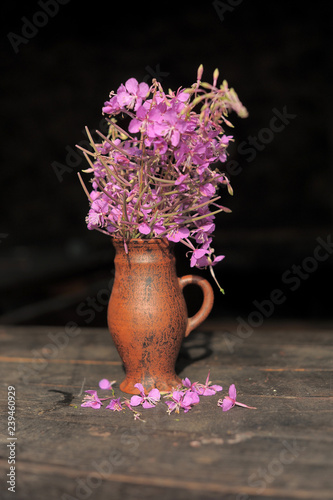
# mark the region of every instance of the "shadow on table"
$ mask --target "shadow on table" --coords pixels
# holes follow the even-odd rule
[[[211,336],[206,333],[196,332],[198,333],[193,333],[186,339],[184,341],[179,354],[176,364],[176,371],[177,375],[181,374],[185,368],[194,363],[207,358],[211,356],[213,352],[211,345]]]

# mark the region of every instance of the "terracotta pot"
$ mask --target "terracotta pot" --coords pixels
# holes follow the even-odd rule
[[[128,253],[125,252],[123,240],[114,238],[112,239],[116,251],[115,260],[115,277],[108,308],[108,326],[116,347],[123,362],[127,378],[119,386],[123,392],[134,394],[139,392],[134,386],[139,381],[148,392],[155,387],[162,391],[169,391],[177,386],[181,381],[175,372],[175,365],[183,339],[207,317],[213,307],[214,293],[208,281],[198,276],[188,275],[181,278],[177,277],[172,243],[165,239],[133,239],[128,242]],[[203,291],[203,302],[201,308],[193,317],[188,318],[187,309],[182,290],[188,284],[197,284]]]

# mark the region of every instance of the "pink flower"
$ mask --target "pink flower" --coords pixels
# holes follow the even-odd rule
[[[200,266],[200,260],[201,262],[203,258],[208,252],[208,250],[203,248],[198,248],[192,252],[192,254],[190,262],[190,267],[193,267],[198,265],[199,264]]]
[[[155,123],[154,130],[158,136],[166,137],[168,141],[170,141],[171,145],[175,147],[178,146],[181,136],[185,132],[187,128],[187,123],[184,118],[180,119],[176,111],[172,108],[167,111],[161,116],[161,120]]]
[[[164,92],[160,82],[154,79],[151,86],[144,82],[139,83],[135,78],[130,78],[109,94],[109,99],[104,102],[103,113],[112,117],[119,114],[119,121],[123,121],[124,127],[113,118],[108,120],[109,132],[97,132],[103,140],[95,143],[87,131],[94,153],[84,152],[90,167],[83,172],[91,174],[92,190],[89,194],[84,182],[80,179],[90,202],[90,209],[86,219],[88,229],[95,229],[105,234],[126,240],[133,238],[164,237],[173,242],[180,242],[191,249],[191,267],[209,267],[211,274],[221,290],[213,271],[213,266],[225,257],[215,257],[210,246],[215,226],[213,222],[217,213],[230,210],[217,204],[219,187],[226,184],[230,195],[232,190],[226,175],[211,167],[213,163],[226,160],[228,144],[233,139],[224,132],[224,125],[231,126],[226,117],[229,111],[234,110],[243,118],[248,114],[233,90],[229,90],[227,82],[218,87],[216,83],[217,75],[215,71],[212,86],[199,80],[190,88]]]
[[[189,188],[185,181],[188,181],[189,179],[189,175],[187,174],[182,174],[176,179],[175,184],[177,187],[178,185],[179,192],[187,191]]]
[[[236,401],[236,395],[237,397],[236,389],[234,384],[231,384],[229,388],[229,396],[225,396],[223,400],[221,398],[218,402],[218,406],[222,407],[222,411],[227,411],[234,407],[236,405],[247,408],[252,409],[256,409],[258,408],[248,406],[242,403]]]
[[[142,234],[147,235],[151,232],[151,228],[149,227],[147,223],[143,222],[138,226],[138,231]]]
[[[106,114],[115,114],[119,112],[121,108],[117,99],[117,97],[115,94],[113,97],[112,95],[110,100],[105,102],[103,108],[102,107],[102,112]]]
[[[212,261],[211,256],[203,256],[202,258],[198,259],[196,263],[196,267],[200,268],[204,268],[208,266],[212,267],[213,266],[214,266],[219,262],[221,261],[226,257],[221,255],[222,256],[214,256]]]
[[[215,187],[210,183],[206,183],[208,184],[202,184],[204,185],[200,186],[200,192],[203,196],[212,197],[215,193]]]
[[[190,266],[192,267],[196,266],[200,269],[209,266],[210,269],[225,258],[225,256],[213,256],[214,249],[210,248],[211,238],[209,238],[206,242],[202,244],[201,248],[194,250],[191,257]]]
[[[196,382],[192,383],[187,377],[184,379],[182,379],[182,383],[185,388],[186,386],[186,390],[190,390],[194,392],[197,392],[196,388],[198,383],[199,382]]]
[[[172,393],[172,399],[165,402],[168,406],[168,413],[171,414],[172,410],[179,414],[180,408],[184,408],[184,413],[187,413],[192,407],[194,405],[199,403],[200,399],[197,393],[192,391],[186,391],[185,393],[177,390]]]
[[[157,107],[151,109],[147,109],[145,105],[141,105],[138,109],[136,113],[136,117],[131,120],[129,124],[129,133],[137,133],[141,130],[146,133],[149,139],[153,139],[157,137],[155,130],[155,126],[160,120],[162,115],[160,109]]]
[[[139,84],[135,78],[131,78],[126,81],[125,86],[123,85],[120,86],[117,92],[117,100],[121,107],[126,107],[130,109],[134,108],[135,111],[140,107],[144,98],[146,98],[149,92],[149,86],[144,82]]]
[[[166,236],[169,241],[178,242],[182,239],[188,237],[190,233],[189,229],[186,227],[174,227],[176,228],[172,228],[168,234]]]
[[[100,399],[99,399],[97,395],[97,391],[91,390],[86,390],[85,392],[89,395],[84,396],[84,399],[82,405],[81,403],[81,407],[91,407],[95,409],[99,409],[101,407],[102,403]]]
[[[217,393],[215,392],[222,391],[222,386],[214,384],[215,385],[211,385],[211,383],[209,380],[210,375],[210,371],[209,371],[207,376],[206,383],[204,384],[197,384],[196,389],[199,395],[205,396],[209,396]]]
[[[207,217],[208,221],[203,224],[201,224],[198,228],[193,231],[192,230],[192,234],[198,244],[202,244],[208,242],[210,243],[212,240],[209,236],[215,229],[215,224],[209,220],[209,214]]]
[[[104,390],[113,390],[113,389],[112,385],[116,383],[116,381],[115,380],[111,382],[107,379],[103,379],[99,381],[99,387]]]
[[[92,229],[96,226],[103,226],[105,222],[105,218],[107,217],[107,213],[109,208],[108,203],[104,200],[100,198],[93,201],[87,217],[88,229]]]
[[[158,221],[154,224],[153,229],[155,236],[159,236],[158,235],[165,232],[166,230],[166,229],[163,225],[163,223]]]
[[[144,408],[153,408],[159,401],[161,396],[159,390],[155,388],[150,391],[146,397],[145,393],[144,388],[141,383],[138,383],[134,385],[140,392],[140,397],[139,395],[135,395],[131,397],[130,404],[132,406],[137,406],[141,404]]]
[[[181,102],[185,102],[190,99],[190,94],[183,91],[179,91],[176,96],[179,101]]]
[[[106,409],[109,409],[113,411],[122,411],[123,409],[123,405],[124,403],[119,400],[121,400],[120,396],[119,398],[110,400],[109,404],[106,407]]]

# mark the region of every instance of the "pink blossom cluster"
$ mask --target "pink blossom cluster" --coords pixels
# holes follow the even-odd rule
[[[87,130],[93,151],[83,150],[90,167],[83,171],[92,174],[90,191],[84,187],[90,202],[90,209],[86,220],[88,229],[95,229],[126,241],[132,238],[150,238],[165,237],[171,241],[184,243],[189,249],[190,265],[201,268],[214,265],[225,256],[214,257],[214,250],[211,246],[215,224],[215,216],[219,211],[231,212],[219,203],[219,189],[224,186],[233,194],[227,175],[212,167],[214,163],[227,161],[227,146],[233,137],[224,133],[224,125],[231,125],[227,118],[229,112],[234,111],[241,117],[247,116],[247,112],[233,89],[229,89],[226,81],[217,88],[218,71],[214,71],[214,80],[212,85],[201,81],[203,69],[201,65],[198,70],[197,81],[189,88],[165,93],[160,83],[154,79],[150,88],[146,82],[139,83],[135,78],[130,78],[118,88],[117,92],[111,91],[109,100],[104,103],[103,110],[109,125],[107,137],[97,131],[103,142],[95,143]],[[119,118],[126,124],[122,127],[117,123]]]
[[[106,408],[112,411],[122,411],[127,408],[134,413],[134,418],[141,420],[139,412],[134,408],[141,406],[146,409],[154,408],[161,402],[161,392],[156,388],[151,389],[147,395],[143,386],[140,382],[134,385],[139,390],[139,395],[133,395],[130,400],[126,398],[115,398],[113,386],[116,381],[111,382],[106,379],[102,379],[99,383],[99,387],[104,390],[112,390],[112,396],[108,397],[100,398],[95,390],[85,390],[86,394],[81,405],[83,407],[90,407],[98,410],[103,405],[103,401],[110,400]],[[214,384],[210,381],[210,371],[208,373],[205,384],[197,382],[192,383],[188,378],[183,379],[181,384],[177,389],[172,391],[164,396],[167,407],[167,412],[170,416],[171,412],[179,413],[181,408],[185,414],[195,405],[199,404],[201,396],[211,396],[223,390],[222,386]],[[228,411],[236,405],[251,409],[255,408],[236,401],[236,389],[233,383],[229,388],[229,395],[219,400],[217,404],[224,411]]]

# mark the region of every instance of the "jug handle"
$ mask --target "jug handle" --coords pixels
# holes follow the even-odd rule
[[[187,275],[179,278],[179,284],[182,291],[185,286],[192,284],[198,285],[202,289],[203,295],[203,302],[198,312],[193,316],[188,318],[187,327],[185,333],[186,338],[191,332],[194,329],[202,323],[207,317],[211,311],[213,306],[214,300],[214,292],[209,282],[205,279],[199,276],[195,275]]]

